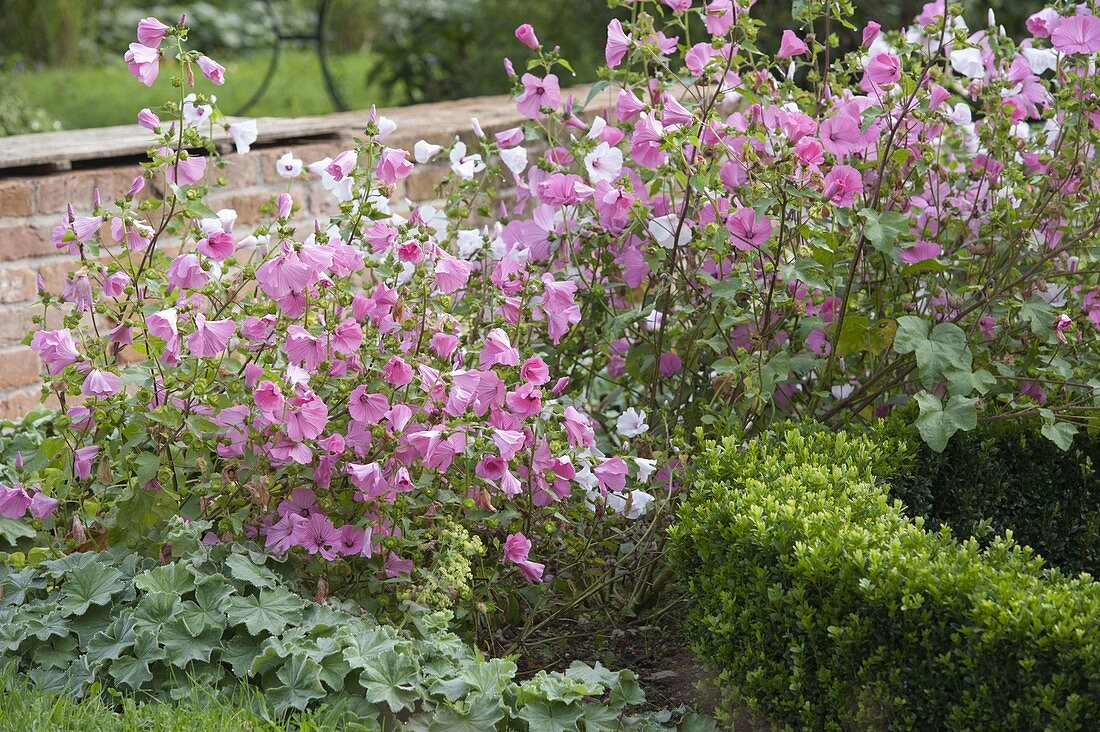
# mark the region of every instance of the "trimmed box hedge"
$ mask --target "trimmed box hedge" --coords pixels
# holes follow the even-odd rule
[[[906,451],[902,441],[830,433],[816,428],[785,426],[743,447],[733,437],[709,445],[691,494],[672,530],[674,556],[689,591],[689,631],[697,651],[719,668],[726,688],[763,716],[789,728],[823,730],[858,729],[1074,730],[1092,728],[1100,718],[1100,584],[1045,568],[1030,549],[1000,536],[984,547],[972,538],[959,541],[947,528],[929,532],[923,519],[910,517],[878,476],[897,474]]]

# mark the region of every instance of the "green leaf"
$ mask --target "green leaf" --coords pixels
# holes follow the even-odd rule
[[[1072,445],[1074,437],[1078,431],[1077,425],[1067,422],[1050,422],[1043,425],[1041,429],[1041,434],[1053,442],[1061,449],[1065,451],[1069,450]]]
[[[975,406],[977,399],[962,397],[957,395],[951,396],[945,408],[938,397],[926,392],[920,392],[914,397],[920,408],[920,414],[916,421],[916,425],[923,440],[936,452],[943,452],[950,438],[956,431],[974,429],[977,425],[977,410]]]
[[[470,694],[466,699],[442,706],[434,712],[432,721],[428,728],[429,732],[492,732],[503,718],[505,713],[501,696],[481,693]]]
[[[142,598],[135,609],[134,618],[137,627],[147,629],[155,632],[163,625],[174,618],[179,605],[179,596],[166,592],[156,591],[147,594]]]
[[[92,637],[87,647],[87,653],[90,664],[97,664],[103,661],[118,659],[124,651],[134,645],[134,622],[131,616],[125,615],[120,617],[106,629]]]
[[[895,351],[900,354],[914,353],[922,381],[926,389],[930,389],[943,379],[948,369],[953,367],[970,371],[973,360],[967,342],[966,333],[955,323],[939,323],[929,331],[928,324],[921,318],[914,316],[905,316],[898,319],[898,327],[894,340]]]
[[[195,601],[184,601],[176,615],[192,635],[198,635],[207,628],[214,627],[221,629],[225,627],[226,613],[228,606],[228,599],[234,589],[225,582],[207,582],[197,587],[195,593]]]
[[[195,589],[195,577],[184,564],[174,562],[169,564],[145,571],[134,578],[135,585],[144,592],[149,593],[159,592],[177,596],[181,596]]]
[[[234,624],[244,624],[251,635],[258,635],[264,632],[274,634],[281,633],[286,626],[300,621],[305,602],[286,591],[264,589],[256,596],[235,597],[231,598],[228,612],[229,618]]]
[[[889,319],[880,320],[873,325],[865,315],[852,314],[845,317],[842,329],[836,343],[836,356],[845,356],[860,352],[870,352],[877,355],[884,353],[892,344],[898,328],[897,322]]]
[[[0,591],[4,605],[19,605],[24,603],[28,592],[37,589],[45,589],[45,580],[41,577],[39,572],[32,567],[19,572],[7,572],[0,583]]]
[[[257,564],[246,554],[232,553],[225,561],[231,576],[240,581],[258,588],[273,589],[278,586],[278,578],[271,570]]]
[[[136,466],[134,474],[134,478],[139,485],[144,485],[157,476],[161,460],[160,455],[149,452],[143,452],[135,460]]]
[[[165,625],[159,635],[159,641],[163,645],[167,660],[173,665],[181,668],[193,661],[209,661],[213,650],[218,646],[222,636],[222,628],[212,628],[205,631],[196,636],[192,635],[185,625],[178,619]]]
[[[394,649],[398,643],[393,630],[382,626],[378,626],[362,633],[355,634],[351,639],[350,644],[343,650],[344,658],[352,668],[361,670],[366,669],[373,659],[380,654]]]
[[[974,372],[958,364],[953,364],[945,370],[944,375],[947,381],[950,393],[961,396],[968,396],[975,391],[981,394],[987,393],[996,383],[996,378],[984,368]]]
[[[909,231],[910,227],[909,220],[901,214],[890,211],[879,213],[866,208],[859,211],[859,216],[865,220],[864,235],[878,251],[885,253],[892,252],[897,241],[902,233]]]
[[[372,659],[360,675],[360,684],[364,689],[366,699],[372,703],[386,703],[391,712],[395,713],[411,707],[419,697],[416,687],[419,677],[419,669],[415,659],[409,654],[398,654],[392,651],[387,651]]]
[[[583,718],[585,732],[616,732],[622,728],[621,720],[622,712],[604,705],[595,703],[584,704]]]
[[[277,711],[284,712],[289,708],[304,710],[312,700],[324,698],[326,693],[319,679],[320,667],[316,662],[303,655],[294,655],[278,670],[277,677],[283,684],[268,691],[266,695],[269,701],[275,704]]]
[[[150,670],[150,663],[163,659],[163,652],[158,646],[155,636],[151,633],[138,630],[135,634],[132,651],[132,655],[122,656],[110,664],[109,675],[118,683],[135,690],[153,679],[153,675]]]
[[[596,96],[608,88],[610,82],[605,79],[601,79],[592,84],[584,105],[585,108],[591,103]]]
[[[531,732],[571,732],[577,730],[577,723],[584,715],[584,706],[579,703],[568,703],[560,701],[534,701],[525,705],[518,711],[517,716],[527,722]]]
[[[35,538],[37,531],[25,520],[12,519],[4,516],[0,516],[0,537],[10,546],[14,547],[21,538]]]
[[[60,606],[63,613],[68,616],[84,614],[90,606],[106,605],[114,594],[124,589],[121,573],[113,567],[109,567],[99,562],[92,562],[73,571],[63,585]]]

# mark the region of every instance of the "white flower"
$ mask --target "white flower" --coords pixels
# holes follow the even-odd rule
[[[603,131],[607,126],[606,120],[601,116],[596,116],[593,120],[586,136],[589,139],[595,139],[599,138]]]
[[[413,150],[415,161],[420,164],[425,164],[437,155],[443,150],[442,146],[432,144],[422,139],[415,143]]]
[[[451,168],[458,176],[466,180],[472,180],[475,174],[485,169],[485,165],[480,154],[467,155],[467,146],[460,140],[455,142],[449,156],[452,164]]]
[[[954,123],[958,125],[967,125],[972,123],[972,110],[967,104],[960,102],[955,105],[948,114],[948,118]]]
[[[227,208],[216,211],[216,218],[204,218],[200,220],[200,227],[204,236],[208,236],[211,234],[222,231],[230,233],[237,218],[237,211]]]
[[[230,125],[228,129],[229,134],[233,140],[238,154],[247,154],[250,150],[251,144],[255,142],[258,136],[258,129],[256,120],[248,120],[241,122],[237,122]]]
[[[1022,121],[1012,126],[1011,133],[1015,136],[1023,140],[1029,139],[1030,133],[1030,129],[1028,123]]]
[[[654,309],[645,319],[643,322],[643,327],[652,332],[657,330],[660,328],[663,321],[663,313]]]
[[[982,60],[980,50],[975,48],[952,50],[949,55],[952,68],[958,73],[972,79],[980,79],[984,78],[986,72],[984,63]]]
[[[457,230],[456,237],[456,244],[458,256],[462,259],[469,260],[483,248],[485,244],[485,240],[478,230],[474,229]]]
[[[389,118],[384,116],[379,116],[377,120],[377,124],[379,131],[374,139],[381,140],[388,136],[397,129],[398,126],[396,122]]]
[[[643,483],[648,482],[657,468],[657,461],[654,459],[649,459],[634,457],[633,459],[637,466],[638,471],[637,476],[638,481]]]
[[[1046,71],[1057,68],[1059,53],[1052,49],[1024,47],[1021,52],[1036,75],[1040,75]]]
[[[477,117],[472,117],[470,120],[472,128],[476,136],[480,138],[484,138],[485,134],[479,121]]]
[[[303,168],[303,161],[294,157],[292,153],[288,151],[276,161],[276,168],[279,175],[285,178],[295,178],[300,176]]]
[[[632,407],[626,410],[618,417],[617,424],[617,431],[622,435],[626,437],[634,437],[643,434],[648,431],[649,425],[645,422],[647,414],[643,411],[639,412]]]
[[[678,238],[676,235],[680,220],[678,214],[670,214],[658,217],[650,221],[647,228],[656,243],[663,248],[672,249],[676,245],[682,246],[690,242],[692,233],[690,227],[685,223],[680,229]]]
[[[528,154],[526,149],[521,145],[512,148],[506,149],[500,151],[500,157],[505,166],[514,174],[518,176],[525,170],[528,164]]]
[[[603,181],[610,182],[618,178],[621,173],[623,165],[623,152],[617,148],[613,148],[606,142],[601,142],[596,148],[585,156],[584,163],[593,184]]]
[[[635,520],[642,517],[647,511],[650,504],[655,499],[652,495],[640,490],[633,490],[628,494],[629,498],[628,505],[624,514],[627,519]]]

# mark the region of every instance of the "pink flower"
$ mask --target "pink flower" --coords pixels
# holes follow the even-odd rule
[[[102,371],[98,369],[92,369],[86,376],[82,385],[81,392],[86,396],[97,398],[106,398],[118,393],[122,388],[122,383],[120,377],[110,372]]]
[[[170,162],[166,171],[167,177],[170,182],[182,185],[190,185],[204,178],[208,158],[196,155],[183,157],[175,164]]]
[[[524,90],[516,100],[517,109],[524,116],[531,119],[540,119],[548,116],[542,109],[549,109],[556,110],[560,101],[560,89],[558,77],[553,74],[548,74],[545,78],[541,79],[529,73],[525,73],[521,79]]]
[[[191,253],[186,253],[178,256],[172,261],[166,272],[170,288],[189,289],[200,289],[204,287],[209,279],[209,275],[202,267],[198,257]]]
[[[229,339],[235,334],[236,324],[234,320],[228,319],[207,321],[203,313],[196,313],[195,318],[196,330],[186,338],[186,345],[191,354],[200,358],[218,356],[227,349]]]
[[[503,548],[503,560],[513,562],[529,583],[541,582],[546,565],[528,560],[532,544],[521,532],[507,536]]]
[[[336,156],[324,169],[325,172],[332,176],[333,180],[338,182],[344,179],[356,166],[358,158],[356,151],[343,151]]]
[[[484,369],[493,365],[498,365],[514,366],[519,364],[519,353],[511,344],[507,334],[502,328],[494,328],[487,335],[479,359],[480,367]]]
[[[564,412],[564,426],[569,444],[576,448],[591,447],[594,443],[595,436],[589,418],[582,414],[573,407],[568,405]]]
[[[682,12],[688,10],[691,6],[693,0],[661,0],[664,4],[670,8],[675,12]]]
[[[663,164],[667,159],[667,153],[660,148],[664,137],[664,130],[661,124],[655,119],[643,113],[634,128],[630,143],[631,154],[634,160],[643,167],[654,168]]]
[[[726,36],[736,17],[736,11],[732,0],[713,0],[705,7],[704,23],[708,33],[714,36]]]
[[[881,32],[881,25],[874,21],[869,21],[864,28],[862,32],[862,43],[865,48],[869,48],[873,42],[877,39]]]
[[[294,442],[300,442],[306,439],[314,439],[322,433],[328,422],[328,408],[319,396],[310,391],[303,396],[296,396],[289,400],[290,407],[287,412],[285,426],[287,437]]]
[[[12,487],[0,485],[0,515],[10,519],[20,519],[25,515],[32,502],[32,498],[20,484]]]
[[[549,382],[549,370],[545,362],[539,356],[532,356],[523,363],[520,369],[520,375],[526,382],[537,386],[545,384]]]
[[[352,525],[346,525],[339,528],[339,539],[337,545],[337,551],[344,556],[361,556],[366,549],[366,556],[370,556],[370,544],[369,535],[367,531]]]
[[[617,456],[612,458],[605,458],[593,471],[598,481],[599,486],[602,491],[620,491],[625,488],[628,469],[626,462],[621,458]]]
[[[128,63],[129,72],[136,78],[148,87],[152,86],[159,74],[159,51],[155,48],[151,48],[139,43],[131,43],[128,50],[124,55],[124,60]]]
[[[137,37],[140,44],[150,48],[155,48],[159,47],[167,33],[169,27],[153,17],[146,17],[139,21],[137,27]]]
[[[75,450],[73,456],[75,472],[79,480],[89,480],[93,464],[100,453],[100,447],[97,445],[92,445]]]
[[[408,177],[414,168],[413,164],[406,159],[407,153],[404,149],[385,148],[380,155],[375,171],[380,179],[390,184],[394,184],[398,181]]]
[[[152,112],[149,108],[144,108],[137,114],[137,121],[138,125],[149,130],[154,131],[161,126],[161,121],[157,115]]]
[[[913,264],[938,257],[943,251],[940,245],[934,242],[926,240],[918,240],[915,244],[901,251],[900,256],[903,261],[908,264]]]
[[[283,554],[295,544],[294,533],[296,527],[307,520],[296,514],[286,514],[266,531],[265,546],[276,554]]]
[[[315,513],[305,520],[297,522],[292,531],[293,542],[311,554],[319,553],[325,560],[333,560],[338,556],[341,539],[340,533],[326,516],[319,513]]]
[[[666,126],[691,124],[694,120],[693,114],[674,98],[670,96],[665,99],[664,108],[662,116],[662,124]]]
[[[222,231],[218,231],[211,234],[206,238],[199,241],[196,246],[201,253],[217,261],[221,261],[226,259],[234,254],[236,247],[236,243],[233,237],[229,232]]]
[[[890,53],[879,53],[874,55],[868,63],[866,69],[867,78],[876,86],[886,86],[897,82],[901,76],[901,68],[900,59],[897,55]]]
[[[733,235],[733,246],[739,250],[746,251],[760,247],[768,241],[772,235],[773,227],[770,219],[766,215],[757,216],[753,209],[746,207],[741,207],[727,218],[726,227]]]
[[[294,292],[298,292],[304,289],[312,280],[312,272],[309,266],[302,263],[297,253],[287,247],[281,254],[267,261],[256,270],[257,279],[263,292],[273,299],[280,299]]]
[[[446,294],[453,293],[466,285],[471,273],[471,267],[469,263],[451,256],[446,256],[439,259],[436,264],[434,280],[436,288],[439,292]]]
[[[860,127],[859,118],[845,110],[825,119],[820,125],[819,132],[823,147],[829,152],[839,157],[844,157],[863,149],[865,145]]]
[[[56,510],[59,504],[58,499],[52,498],[39,491],[33,494],[30,506],[30,511],[33,516],[40,520],[44,520],[53,514]]]
[[[1063,312],[1055,320],[1052,326],[1058,339],[1062,343],[1066,343],[1067,339],[1065,333],[1073,327],[1073,322],[1071,318]]]
[[[1061,17],[1055,9],[1047,7],[1041,10],[1028,17],[1026,21],[1026,26],[1028,30],[1035,38],[1042,39],[1049,38],[1061,20]]]
[[[350,393],[348,407],[352,419],[358,422],[369,424],[374,424],[380,421],[390,407],[385,394],[367,392],[367,386],[359,385]]]
[[[532,50],[537,50],[540,45],[533,28],[530,24],[525,23],[517,27],[515,31],[515,38]]]
[[[385,381],[395,387],[400,387],[405,385],[411,383],[413,376],[413,371],[411,366],[398,356],[393,356],[386,365],[382,369]]]
[[[863,185],[860,173],[849,165],[838,165],[833,167],[825,177],[823,195],[825,199],[839,206],[851,206],[855,201],[857,196],[863,192]]]
[[[790,29],[783,30],[780,49],[777,55],[779,59],[786,59],[806,54],[809,50],[807,44]]]
[[[64,328],[59,330],[49,331],[36,331],[31,339],[30,346],[38,355],[41,360],[45,363],[50,374],[55,375],[59,374],[65,367],[78,361],[80,355],[70,329]]]
[[[253,401],[262,412],[274,421],[283,410],[285,403],[284,397],[279,386],[268,379],[258,384],[253,393]]]
[[[1093,15],[1077,15],[1070,17],[1062,18],[1051,34],[1051,42],[1055,49],[1065,54],[1091,54],[1100,51],[1100,18]]]
[[[225,78],[224,76],[225,68],[207,56],[203,55],[197,59],[197,63],[203,75],[213,83],[219,86],[225,84]]]
[[[608,66],[614,68],[620,65],[633,43],[631,36],[625,33],[621,23],[617,18],[609,22],[607,30],[607,39],[605,47],[605,59]]]

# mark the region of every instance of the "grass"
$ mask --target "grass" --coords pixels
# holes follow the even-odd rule
[[[171,87],[171,76],[178,71],[172,61],[162,63],[160,74],[152,89],[147,88],[131,76],[120,57],[119,63],[106,67],[51,68],[14,74],[9,80],[12,91],[33,106],[42,108],[69,129],[131,124],[142,107],[156,107],[168,100],[177,98],[178,92]],[[246,114],[253,117],[267,116],[290,117],[322,114],[337,111],[325,88],[320,62],[314,50],[283,48],[275,75],[265,94]],[[200,76],[196,81],[200,90],[217,95],[221,108],[228,114],[235,114],[260,86],[270,62],[270,55],[258,53],[232,60],[222,59],[227,69],[225,86],[215,87]],[[353,110],[366,108],[373,104],[384,106],[393,102],[383,90],[367,83],[366,77],[377,61],[369,54],[336,56],[330,62],[340,90]]]
[[[11,732],[133,732],[153,730],[160,732],[318,732],[332,730],[353,730],[355,726],[347,726],[334,715],[296,715],[287,719],[278,719],[262,713],[263,703],[258,692],[243,686],[232,698],[219,697],[209,690],[195,687],[190,698],[176,702],[140,701],[125,696],[109,707],[102,698],[91,696],[80,701],[72,696],[38,690],[24,678],[9,672],[0,673],[0,730]]]

